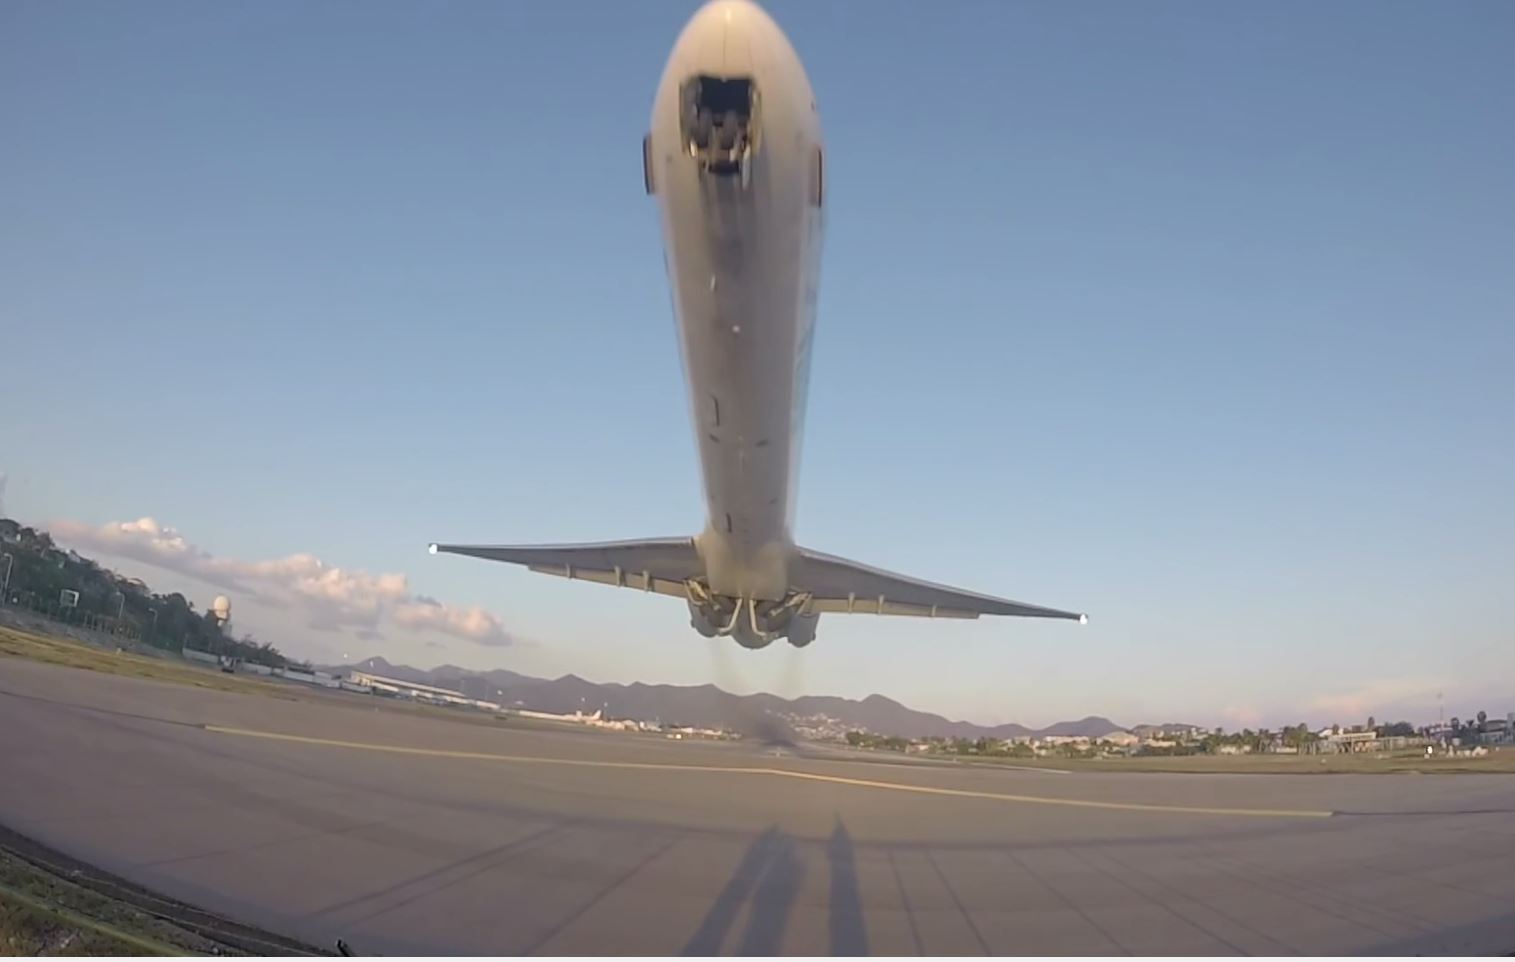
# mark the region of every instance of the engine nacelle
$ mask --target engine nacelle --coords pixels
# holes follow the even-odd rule
[[[770,645],[778,637],[772,633],[755,632],[749,624],[739,620],[731,633],[731,637],[741,646],[750,650],[762,649]]]
[[[812,615],[796,615],[791,618],[787,631],[787,637],[791,645],[797,648],[803,648],[816,639],[819,614]]]
[[[728,636],[747,649],[765,648],[780,638],[787,638],[794,647],[804,647],[814,640],[819,615],[799,615],[809,597],[794,593],[781,602],[764,602],[738,599],[728,596],[712,594],[703,583],[690,581],[688,603],[692,627],[705,638]]]
[[[721,634],[727,619],[722,619],[717,623],[720,613],[711,607],[700,604],[691,599],[688,603],[691,619],[691,626],[702,636],[706,638],[714,638]]]

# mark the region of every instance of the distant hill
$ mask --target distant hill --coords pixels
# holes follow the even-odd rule
[[[329,666],[329,670],[357,669],[410,682],[454,689],[476,698],[498,701],[507,706],[557,713],[603,708],[608,716],[704,727],[722,727],[750,733],[769,731],[775,718],[826,716],[849,728],[907,737],[1009,738],[1044,735],[1100,737],[1123,729],[1106,718],[1093,716],[1036,729],[1013,723],[987,727],[918,711],[877,693],[860,700],[829,696],[805,696],[789,699],[766,693],[735,695],[709,684],[695,686],[595,683],[571,674],[548,680],[501,669],[480,672],[446,664],[429,670],[393,664],[378,656],[345,666]]]

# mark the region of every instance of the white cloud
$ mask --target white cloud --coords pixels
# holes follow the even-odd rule
[[[219,561],[191,544],[172,528],[161,525],[149,516],[130,522],[113,522],[95,528],[73,521],[56,521],[49,524],[50,533],[58,540],[141,561],[192,576],[209,583],[235,590],[252,591],[251,587],[236,578],[236,564]]]
[[[501,646],[510,644],[511,640],[496,616],[476,606],[465,609],[450,608],[430,599],[417,599],[395,606],[393,613],[394,620],[401,625],[415,629],[430,629],[489,646]]]
[[[191,543],[175,529],[148,517],[128,522],[113,522],[95,528],[69,520],[50,523],[51,534],[60,541],[144,562],[249,596],[263,603],[300,610],[311,627],[326,630],[352,629],[359,638],[376,638],[385,619],[412,630],[434,631],[489,646],[504,646],[513,643],[499,618],[477,606],[459,610],[409,591],[406,575],[395,573],[376,574],[331,566],[310,553],[292,554],[282,558],[252,562],[216,557]]]

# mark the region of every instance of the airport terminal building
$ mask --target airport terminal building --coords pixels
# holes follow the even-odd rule
[[[381,695],[410,698],[418,701],[496,711],[500,710],[499,703],[471,698],[458,691],[383,676],[352,669],[345,680],[352,685]]]

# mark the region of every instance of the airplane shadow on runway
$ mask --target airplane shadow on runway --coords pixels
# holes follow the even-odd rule
[[[702,922],[683,949],[683,955],[718,955],[745,902],[751,901],[747,924],[733,951],[740,955],[770,955],[778,953],[789,917],[807,869],[796,841],[773,826],[754,839]],[[868,955],[868,943],[858,888],[854,847],[840,816],[825,848],[830,873],[829,908],[830,955]]]
[[[829,923],[830,955],[865,956],[870,953],[859,892],[856,863],[852,840],[842,820],[837,816],[834,830],[828,842],[827,853],[831,876],[829,898]]]

